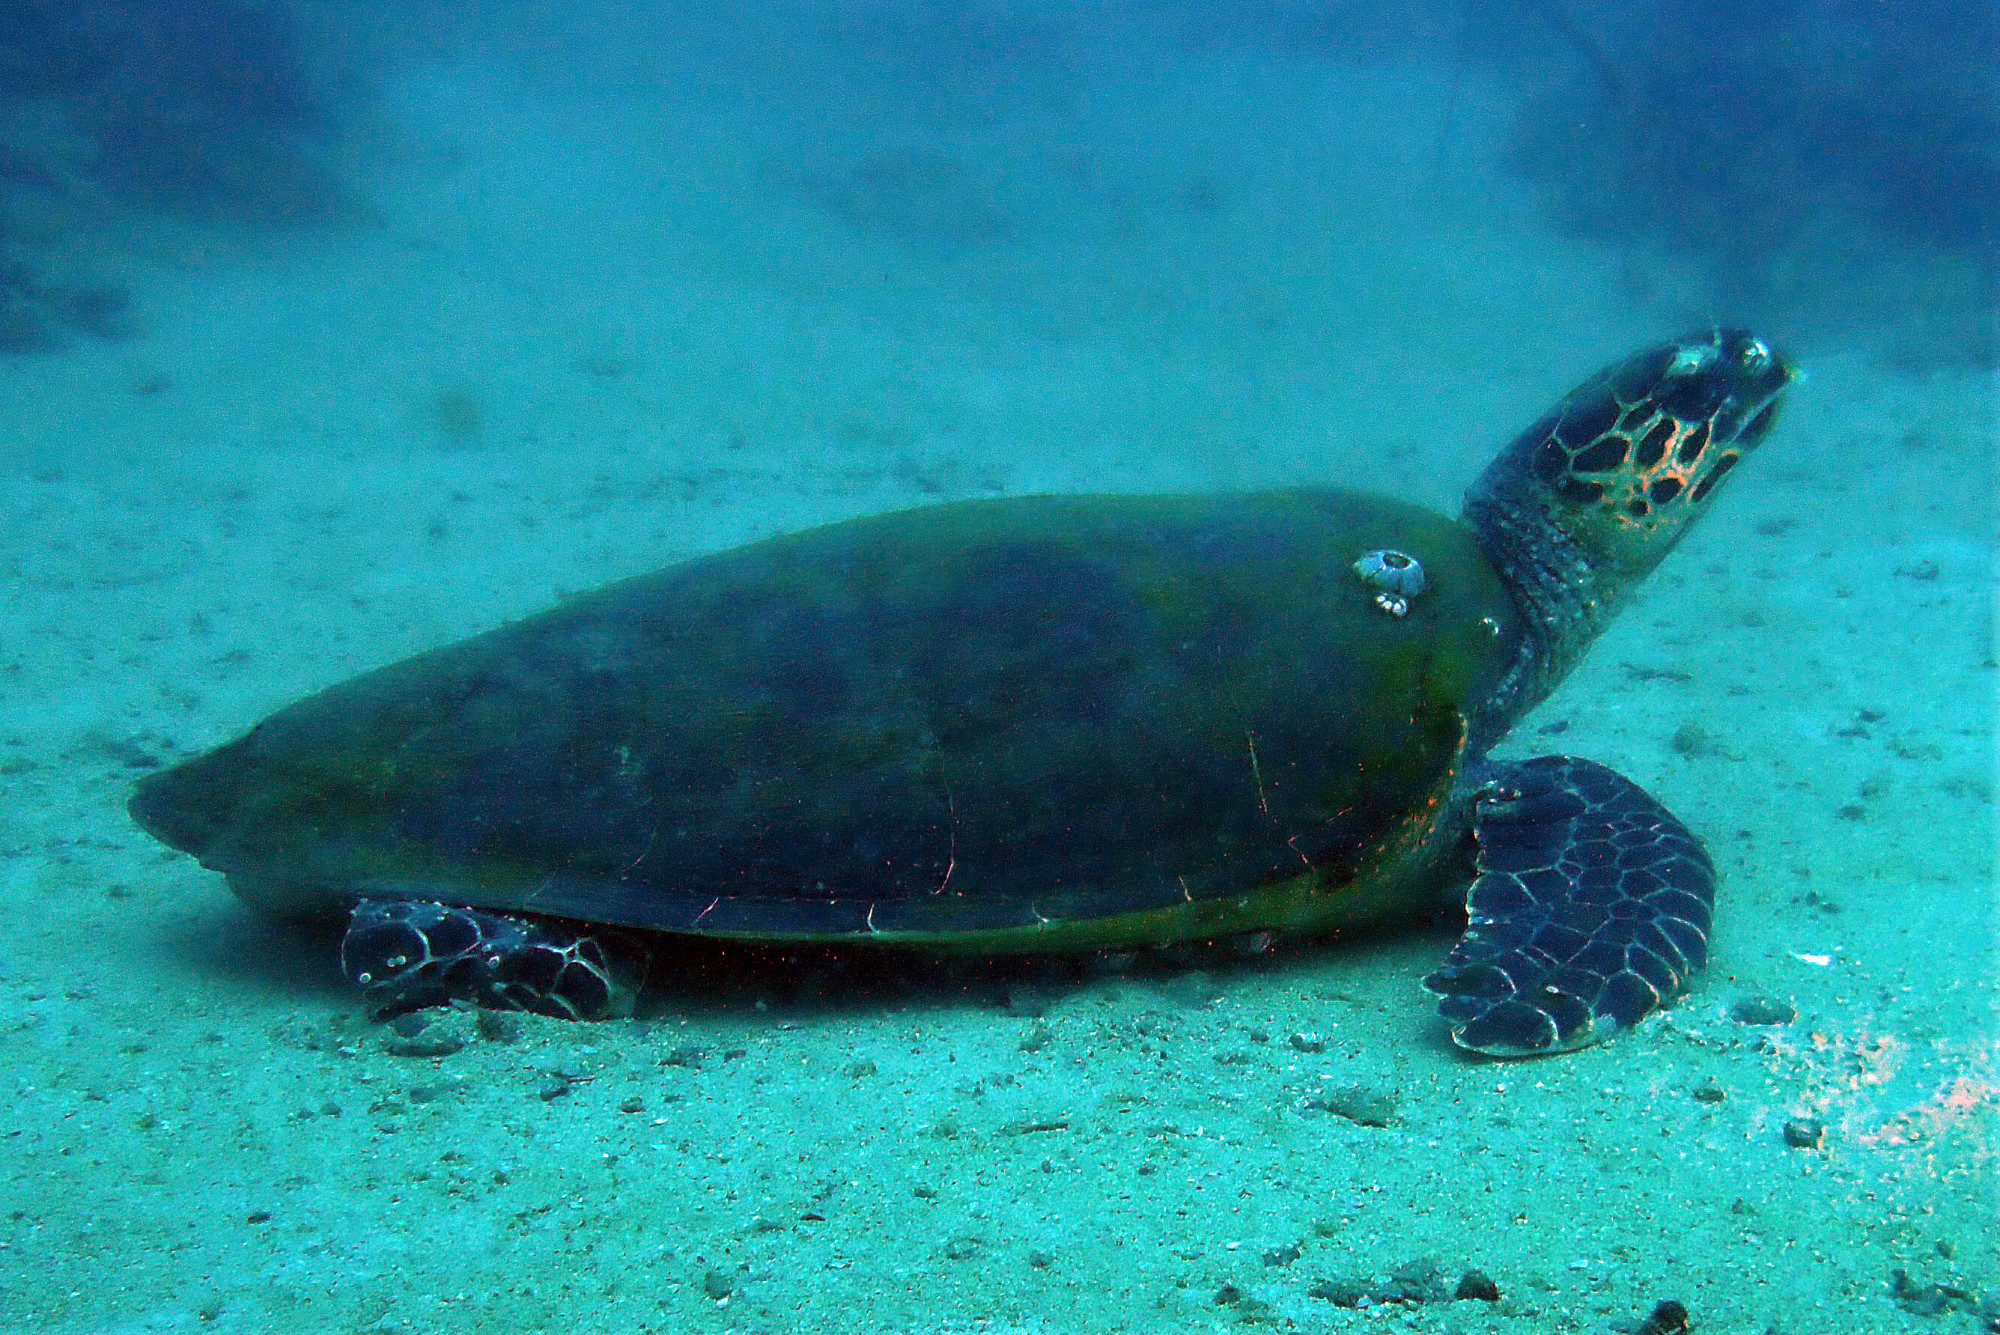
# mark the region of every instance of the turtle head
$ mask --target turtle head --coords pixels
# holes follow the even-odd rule
[[[1746,331],[1717,329],[1642,351],[1600,372],[1575,390],[1513,442],[1483,473],[1468,499],[1469,513],[1490,502],[1540,516],[1577,546],[1601,578],[1636,580],[1652,570],[1709,502],[1720,483],[1769,431],[1794,368]]]
[[[1711,503],[1720,483],[1769,431],[1794,369],[1761,340],[1743,330],[1714,329],[1641,351],[1587,380],[1511,443],[1483,472],[1466,497],[1465,515],[1529,619],[1536,644],[1516,698],[1521,708],[1539,698],[1563,675],[1621,605],[1632,586],[1652,570]]]

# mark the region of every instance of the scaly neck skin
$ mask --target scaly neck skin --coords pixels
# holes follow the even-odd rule
[[[1529,499],[1489,486],[1478,486],[1467,496],[1463,516],[1507,585],[1523,620],[1525,632],[1519,657],[1493,692],[1476,726],[1487,742],[1497,741],[1519,717],[1548,696],[1581,659],[1591,644],[1621,609],[1631,576],[1603,568]]]

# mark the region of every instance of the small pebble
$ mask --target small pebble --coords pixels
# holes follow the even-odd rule
[[[1790,1119],[1784,1124],[1783,1135],[1786,1145],[1793,1148],[1816,1149],[1822,1145],[1824,1134],[1823,1124],[1816,1119]]]
[[[1636,1327],[1634,1335],[1681,1335],[1689,1330],[1689,1313],[1683,1304],[1676,1300],[1669,1299],[1658,1303],[1648,1317]]]
[[[1670,737],[1670,746],[1678,754],[1691,759],[1726,757],[1728,753],[1719,739],[1700,724],[1691,721],[1682,723]]]
[[[1386,1128],[1396,1124],[1398,1100],[1394,1093],[1373,1090],[1357,1085],[1332,1087],[1303,1101],[1308,1110],[1329,1112],[1365,1127]]]
[[[408,1058],[437,1058],[451,1055],[464,1048],[472,1036],[473,1024],[464,1013],[450,1010],[433,1010],[401,1015],[391,1022],[383,1039],[383,1049],[391,1055]]]
[[[1310,1297],[1326,1301],[1340,1308],[1358,1308],[1367,1294],[1367,1284],[1352,1278],[1320,1279],[1308,1291]]]
[[[1382,1294],[1383,1300],[1412,1304],[1431,1303],[1445,1300],[1447,1296],[1442,1280],[1441,1266],[1432,1258],[1418,1258],[1396,1268],[1392,1273],[1390,1286]]]
[[[1737,999],[1731,1004],[1729,1012],[1731,1019],[1741,1024],[1770,1027],[1790,1024],[1798,1017],[1795,1008],[1785,1001],[1765,995],[1757,995]]]

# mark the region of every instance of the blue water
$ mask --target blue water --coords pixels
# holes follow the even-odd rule
[[[259,12],[128,2],[6,14],[0,61],[0,489],[0,1053],[11,1087],[0,1172],[0,1331],[1155,1331],[1236,1328],[1525,1332],[1627,1330],[1672,1298],[1703,1332],[1976,1331],[1997,1312],[1994,718],[1993,17],[1985,6],[1341,5],[308,6]],[[1684,1001],[1631,1034],[1569,1056],[1507,1065],[1456,1054],[1418,982],[1451,947],[1453,925],[1107,975],[664,987],[628,1022],[445,1017],[416,1037],[367,1019],[323,935],[265,921],[125,819],[130,782],[308,693],[623,576],[810,524],[924,503],[1048,492],[1212,490],[1327,481],[1450,510],[1490,454],[1586,373],[1638,346],[1719,321],[1755,326],[1805,369],[1780,426],[1564,687],[1511,733],[1504,753],[1589,755],[1645,785],[1706,840],[1723,875],[1715,958]],[[1451,1296],[1469,1269],[1490,1277],[1498,1298]]]

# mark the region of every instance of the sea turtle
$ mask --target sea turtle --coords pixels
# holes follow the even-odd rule
[[[628,1013],[652,954],[676,934],[989,954],[1116,951],[1181,942],[1313,934],[1419,914],[1462,896],[1471,921],[1446,963],[1424,980],[1461,1046],[1503,1056],[1575,1048],[1628,1025],[1676,995],[1706,956],[1715,874],[1697,838],[1639,787],[1596,763],[1563,756],[1496,762],[1488,749],[1561,679],[1769,427],[1792,368],[1749,332],[1717,328],[1637,353],[1585,382],[1507,447],[1477,479],[1458,522],[1388,498],[1317,486],[1236,494],[1023,497],[926,506],[782,535],[611,585],[518,623],[366,674],[279,711],[238,740],[140,781],[129,806],[139,825],[221,873],[248,903],[290,918],[349,917],[342,964],[385,1014],[454,999],[581,1018]]]

